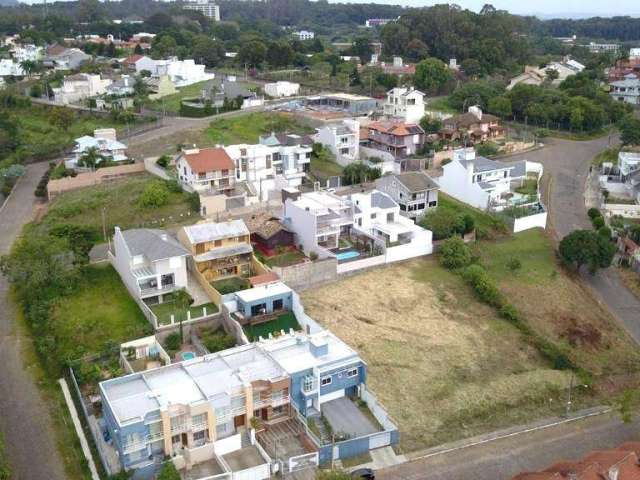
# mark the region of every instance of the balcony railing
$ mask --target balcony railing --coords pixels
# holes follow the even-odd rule
[[[161,430],[160,432],[156,432],[151,434],[146,435],[146,442],[151,443],[164,439],[164,434]]]
[[[135,442],[131,442],[123,445],[123,454],[127,454],[139,451],[147,448],[147,444],[146,441],[137,441]]]
[[[287,394],[286,396],[274,397],[273,396],[271,400],[271,404],[274,408],[275,407],[283,405],[290,403],[290,398]]]
[[[169,285],[164,285],[159,288],[155,287],[147,287],[143,288],[142,286],[138,285],[139,291],[141,296],[150,295],[155,295],[165,293],[172,291],[176,288],[176,284],[167,284]]]
[[[172,434],[180,433],[185,432],[188,430],[188,424],[186,423],[181,423],[176,425],[172,424],[170,430]]]
[[[191,430],[194,432],[205,430],[208,428],[208,423],[206,422],[199,422],[201,423],[192,424],[191,426]]]

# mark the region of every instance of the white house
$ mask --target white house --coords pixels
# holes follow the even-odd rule
[[[530,66],[526,66],[523,73],[511,79],[510,83],[507,87],[507,90],[510,90],[518,84],[522,84],[541,85],[546,79],[548,70],[554,70],[557,74],[557,78],[553,80],[552,85],[558,85],[569,77],[583,71],[586,67],[579,62],[566,56],[562,61],[552,62],[542,67]]]
[[[20,63],[24,61],[29,61],[36,62],[42,60],[44,55],[44,51],[43,47],[32,44],[15,45],[11,50],[12,56],[17,63]]]
[[[467,148],[454,151],[452,161],[443,167],[443,175],[436,179],[442,191],[459,200],[480,209],[488,209],[493,205],[501,202],[502,195],[510,192],[511,171],[515,167],[476,155],[474,148]]]
[[[294,96],[298,94],[300,88],[300,84],[286,81],[276,81],[278,82],[269,83],[265,84],[264,89],[265,94],[271,97],[278,98],[285,97]]]
[[[11,76],[24,76],[25,74],[20,64],[11,59],[0,59],[0,77]]]
[[[121,78],[115,81],[106,87],[106,93],[110,95],[120,96],[124,96],[133,94],[134,90],[135,78],[128,75],[122,75]]]
[[[201,12],[205,16],[217,22],[221,21],[220,20],[220,10],[219,6],[210,0],[189,0],[183,5],[183,9],[188,10],[192,10]]]
[[[629,59],[636,59],[640,58],[640,48],[631,48],[629,52]]]
[[[135,61],[135,68],[138,73],[145,70],[150,72],[152,77],[160,77],[166,74],[177,88],[182,87],[196,83],[206,81],[215,78],[214,73],[205,73],[205,65],[198,64],[192,59],[179,60],[175,57],[164,60],[154,60],[148,57],[144,56]]]
[[[640,80],[633,73],[625,76],[624,80],[617,81],[610,83],[610,96],[615,99],[615,100],[633,105],[640,105]]]
[[[383,108],[384,114],[388,116],[401,118],[405,123],[418,123],[424,117],[425,113],[424,98],[425,94],[418,90],[412,88],[400,87],[396,87],[387,92],[387,96],[384,103]]]
[[[73,157],[65,161],[66,168],[75,168],[79,165],[84,154],[91,148],[96,148],[101,156],[107,160],[117,162],[127,161],[126,151],[127,146],[116,140],[116,130],[112,128],[105,129],[96,129],[93,136],[84,136],[75,139],[75,146],[72,151]],[[97,163],[101,163],[99,159]]]
[[[109,255],[111,262],[123,281],[132,296],[139,299],[163,301],[163,296],[181,288],[186,288],[188,283],[187,264],[187,258],[191,253],[166,232],[162,230],[141,228],[122,231],[119,227],[115,227],[115,233],[113,239],[113,251]]]
[[[310,40],[315,38],[315,33],[311,31],[301,30],[299,31],[293,32],[293,34],[292,34],[296,39],[301,41]]]
[[[235,166],[234,162],[223,148],[218,147],[214,148],[196,148],[183,150],[176,160],[176,168],[179,182],[198,192],[208,192],[220,194],[225,194],[235,189]]]
[[[321,257],[335,257],[339,264],[372,257],[376,258],[373,264],[381,264],[432,253],[432,233],[416,225],[414,221],[401,215],[399,205],[386,193],[375,190],[370,192],[353,194],[349,197],[341,197],[326,191],[317,191],[303,194],[296,198],[289,198],[285,201],[283,213],[284,223],[296,234],[296,241],[306,253],[314,252]],[[367,244],[371,247],[364,250],[354,247],[358,242]],[[358,264],[353,269],[371,265]]]
[[[360,123],[356,120],[347,119],[340,122],[331,123],[316,129],[317,132],[314,138],[316,142],[325,146],[334,154],[338,164],[345,166],[359,159],[360,129]]]
[[[104,79],[98,74],[89,74],[83,73],[66,76],[61,87],[57,88],[53,88],[54,99],[55,103],[65,105],[78,102],[82,100],[100,95],[107,92],[107,87],[112,84],[112,79]]]

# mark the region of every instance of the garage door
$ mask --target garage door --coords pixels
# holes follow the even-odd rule
[[[325,395],[320,396],[320,404],[325,403],[329,401],[337,399],[345,396],[345,391],[346,390],[342,389]]]
[[[372,435],[369,440],[369,448],[370,450],[383,447],[390,445],[391,441],[391,437],[389,432],[383,432],[376,435]]]

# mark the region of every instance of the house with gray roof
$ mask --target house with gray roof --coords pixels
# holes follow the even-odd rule
[[[629,74],[622,80],[610,83],[610,96],[620,102],[626,103],[637,106],[640,105],[640,80],[634,74]]]
[[[109,253],[109,258],[132,296],[150,303],[162,303],[166,295],[177,290],[188,286],[187,262],[190,252],[174,238],[164,230],[143,228],[123,230],[116,226],[113,241],[113,251]]]
[[[399,174],[387,174],[376,180],[376,188],[381,191],[389,195],[399,206],[402,215],[411,218],[418,218],[425,214],[428,210],[437,207],[438,203],[438,192],[439,186],[433,179],[424,173],[415,171],[417,172],[407,172]]]

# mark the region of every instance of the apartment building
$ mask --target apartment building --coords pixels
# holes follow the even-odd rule
[[[250,242],[250,233],[243,220],[233,220],[219,223],[207,222],[183,227],[178,233],[178,238],[182,244],[192,255],[195,269],[209,282],[227,277],[236,276],[249,277],[252,272],[252,261],[253,249]]]
[[[419,123],[425,114],[424,98],[425,94],[422,92],[413,88],[397,87],[388,91],[383,107],[384,114],[390,117],[400,118],[407,123]]]
[[[100,74],[86,74],[82,73],[73,75],[66,76],[61,87],[52,89],[54,97],[54,102],[63,105],[78,102],[82,100],[107,93],[107,87],[112,84],[112,80],[107,78],[102,78]]]
[[[338,164],[345,166],[359,159],[360,129],[360,125],[358,121],[349,119],[340,122],[330,123],[320,128],[316,129],[317,132],[315,138],[316,142],[326,146],[334,155]]]
[[[220,15],[220,10],[219,6],[210,0],[190,0],[183,5],[183,9],[197,11],[201,13],[205,16],[217,22],[219,22],[221,18]]]
[[[156,229],[131,229],[123,231],[116,225],[113,240],[113,252],[109,252],[109,259],[132,296],[148,301],[163,302],[163,296],[181,288],[187,287],[188,282],[187,267],[187,258],[190,254],[188,250],[165,231]]]

